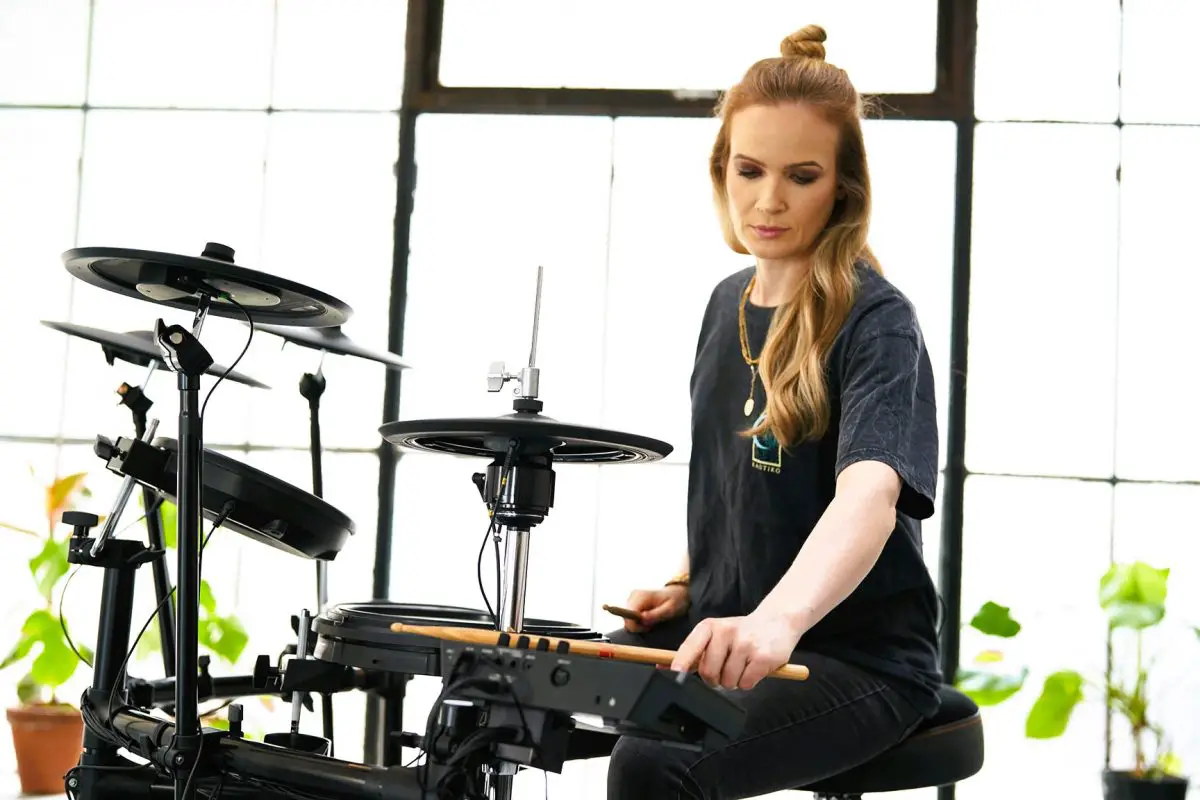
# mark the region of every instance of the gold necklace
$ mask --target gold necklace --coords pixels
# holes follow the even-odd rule
[[[757,377],[757,370],[758,358],[751,358],[747,332],[745,311],[749,296],[755,283],[755,277],[752,276],[742,295],[738,311],[739,337],[743,359],[749,368],[751,377],[749,393],[743,409],[744,415],[748,417],[753,413],[755,404],[754,393]]]

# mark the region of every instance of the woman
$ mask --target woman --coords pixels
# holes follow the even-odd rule
[[[867,244],[870,189],[861,125],[863,102],[844,72],[824,61],[824,30],[811,25],[784,40],[781,57],[760,61],[722,98],[720,127],[709,164],[718,214],[728,246],[755,259],[755,265],[722,281],[713,292],[702,323],[692,378],[692,448],[688,494],[688,553],[681,574],[660,589],[634,592],[626,603],[643,616],[612,637],[616,641],[678,650],[673,669],[697,671],[707,682],[724,687],[748,710],[745,727],[733,743],[700,754],[630,737],[621,738],[610,759],[608,796],[614,800],[752,797],[801,785],[844,771],[897,744],[938,706],[937,595],[922,556],[920,521],[933,513],[938,451],[933,377],[914,308],[884,277]],[[812,677],[803,683],[765,677],[788,661],[808,665]]]

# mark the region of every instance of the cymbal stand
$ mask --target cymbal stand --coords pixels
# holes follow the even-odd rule
[[[198,649],[203,455],[203,421],[200,415],[199,394],[200,378],[214,361],[198,340],[216,291],[206,286],[197,286],[197,307],[191,331],[179,325],[167,326],[160,318],[155,323],[155,339],[169,369],[177,373],[179,397],[177,509],[177,569],[175,733],[171,748],[175,771],[174,782],[175,800],[190,800],[194,787],[189,788],[187,778],[199,754],[202,739],[198,710]]]
[[[156,607],[161,607],[162,611],[157,618],[161,652],[165,677],[169,678],[175,676],[175,630],[174,623],[176,604],[171,591],[171,582],[167,567],[165,541],[162,524],[161,510],[157,493],[148,487],[142,486],[142,494],[149,549],[159,554],[150,562],[155,593]],[[127,406],[132,413],[136,439],[146,439],[147,414],[154,402],[144,393],[161,363],[157,361],[151,361],[148,372],[139,388],[123,382],[117,391],[121,404]]]
[[[553,504],[555,480],[548,443],[514,438],[509,440],[506,454],[496,459],[488,466],[484,477],[475,479],[504,538],[504,561],[501,595],[498,599],[499,629],[505,632],[520,632],[524,625],[531,528],[543,521]],[[508,373],[503,362],[493,362],[488,375],[488,392],[499,392],[508,381],[519,382],[514,391],[513,411],[518,415],[540,413],[544,404],[538,399],[540,375],[536,362],[544,268],[538,266],[531,348],[528,363],[516,374]],[[486,785],[495,800],[511,800],[517,765],[501,762],[487,769]]]
[[[310,451],[313,494],[318,498],[323,498],[322,448],[320,426],[320,399],[325,390],[327,382],[323,374],[323,363],[327,351],[321,350],[320,362],[315,373],[304,373],[299,384],[299,393],[308,401],[310,414]],[[316,564],[317,598],[317,615],[323,613],[329,602],[328,579],[328,562],[317,558]],[[323,736],[329,740],[329,755],[333,756],[334,721],[333,716],[333,701],[331,695],[321,695]]]

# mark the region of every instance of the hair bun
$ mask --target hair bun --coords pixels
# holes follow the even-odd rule
[[[783,58],[811,58],[821,60],[825,60],[826,52],[823,43],[827,38],[826,31],[818,25],[808,25],[786,37],[782,42],[780,47]]]

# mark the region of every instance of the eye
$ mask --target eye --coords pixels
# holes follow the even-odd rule
[[[738,169],[739,176],[747,179],[751,179],[757,177],[761,174],[758,169],[751,167],[742,167]]]
[[[816,176],[806,175],[793,175],[791,180],[800,185],[807,185],[811,184],[817,180]]]

